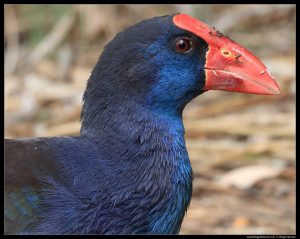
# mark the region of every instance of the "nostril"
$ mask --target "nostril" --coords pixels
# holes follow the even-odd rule
[[[231,51],[228,50],[223,48],[222,50],[221,48],[221,54],[225,57],[227,58],[231,56],[232,55]]]

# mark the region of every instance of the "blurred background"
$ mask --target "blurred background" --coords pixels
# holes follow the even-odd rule
[[[296,35],[295,31],[296,5],[48,5],[5,5],[5,56],[5,138],[15,138],[70,135],[74,136],[79,135],[81,103],[87,80],[105,44],[111,40],[117,32],[143,19],[180,12],[189,14],[213,26],[247,48],[261,59],[275,77],[281,89],[281,94],[274,96],[264,96],[215,91],[205,93],[188,104],[184,112],[184,123],[186,130],[186,143],[194,173],[193,196],[190,207],[184,220],[180,234],[295,234],[295,59]]]

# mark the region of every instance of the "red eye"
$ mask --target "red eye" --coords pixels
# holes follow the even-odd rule
[[[184,53],[189,51],[192,47],[192,41],[191,43],[190,39],[186,38],[177,38],[175,44],[175,48],[176,52],[180,53]]]

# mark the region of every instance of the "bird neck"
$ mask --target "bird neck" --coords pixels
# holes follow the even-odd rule
[[[142,148],[146,150],[145,146],[153,147],[158,146],[166,149],[172,145],[178,147],[185,148],[184,139],[184,129],[182,119],[182,113],[177,110],[165,109],[159,107],[155,107],[132,100],[123,101],[122,100],[108,103],[107,104],[103,102],[97,105],[97,102],[93,102],[94,105],[85,105],[83,110],[82,119],[81,135],[91,138],[95,141],[112,146],[119,147],[121,143],[124,149],[124,145],[131,146],[139,146],[139,151]]]
[[[151,229],[152,233],[178,233],[186,210],[190,202],[192,190],[192,171],[185,145],[184,136],[184,130],[181,112],[169,110],[162,110],[161,108],[139,105],[130,101],[118,103],[111,103],[100,112],[91,110],[92,106],[88,107],[90,115],[83,115],[82,122],[81,135],[89,138],[98,144],[104,154],[109,156],[109,159],[116,160],[121,168],[122,162],[127,162],[131,165],[130,174],[124,165],[125,174],[139,175],[132,177],[140,179],[136,183],[135,190],[140,187],[148,191],[151,196],[153,191],[158,197],[160,201],[149,200],[149,205],[151,204],[153,208]]]
[[[114,165],[118,165],[116,170],[122,182],[131,177],[130,184],[124,187],[124,194],[137,191],[142,192],[148,209],[143,210],[142,217],[151,222],[149,230],[154,233],[178,233],[186,210],[190,202],[192,191],[192,171],[185,144],[182,117],[183,106],[191,99],[175,100],[170,95],[170,91],[161,89],[154,83],[164,81],[164,79],[154,79],[150,73],[154,72],[156,68],[150,64],[148,67],[132,71],[119,71],[125,67],[118,59],[112,64],[107,60],[111,58],[104,55],[98,62],[91,75],[84,96],[84,102],[81,117],[82,122],[81,135],[97,143],[102,155]],[[133,63],[126,63],[126,68],[135,67]],[[166,97],[162,97],[165,92],[169,93]],[[191,93],[189,97],[197,96]]]

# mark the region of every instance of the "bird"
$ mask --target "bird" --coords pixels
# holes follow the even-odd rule
[[[39,234],[178,234],[192,196],[193,173],[185,143],[182,114],[186,104],[196,97],[211,90],[219,90],[252,94],[273,95],[280,94],[279,86],[264,64],[248,50],[214,28],[184,12],[142,20],[119,33],[106,45],[89,77],[83,97],[80,135],[75,137],[67,136],[5,139],[4,229],[6,234],[34,235]]]

